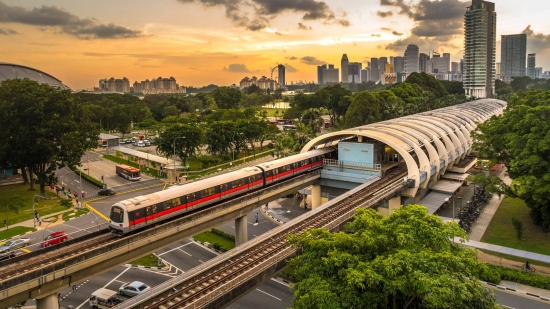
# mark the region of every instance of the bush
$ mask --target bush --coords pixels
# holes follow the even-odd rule
[[[60,205],[64,207],[69,208],[73,207],[73,204],[71,199],[61,199],[60,204]]]
[[[235,236],[232,235],[218,229],[213,228],[212,227],[211,232],[217,235],[233,241],[235,241]]]
[[[518,240],[522,240],[523,228],[522,222],[519,220],[515,218],[512,218],[512,222],[514,227],[516,231],[516,233]]]
[[[83,178],[93,185],[99,187],[97,188],[101,188],[103,187],[103,183],[100,181],[90,176],[85,173],[83,173],[78,169],[75,167],[71,167],[71,168],[75,173]]]
[[[491,265],[487,264],[487,271],[481,274],[479,279],[496,284],[498,284],[502,280],[511,281],[517,283],[523,284],[534,287],[544,289],[550,289],[550,277],[543,276],[529,272],[524,272],[524,271],[506,268],[499,266]]]
[[[216,250],[223,250],[221,246],[219,245],[221,244],[216,243],[212,243],[212,247]]]

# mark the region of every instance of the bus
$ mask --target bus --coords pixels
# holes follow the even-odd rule
[[[129,166],[121,164],[117,165],[116,166],[116,171],[117,175],[132,181],[136,181],[141,179],[140,170],[136,168]]]

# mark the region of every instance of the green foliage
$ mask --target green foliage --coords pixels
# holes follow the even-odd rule
[[[443,86],[447,93],[452,94],[456,94],[461,95],[465,94],[465,90],[463,86],[463,83],[459,81],[450,81],[441,80],[437,81]]]
[[[479,125],[477,132],[473,132],[472,136],[475,141],[474,147],[481,155],[489,158],[494,162],[502,162],[507,166],[509,176],[522,186],[520,191],[517,187],[512,186],[512,190],[516,195],[524,200],[531,209],[531,215],[535,223],[541,226],[546,230],[550,230],[550,134],[550,121],[550,91],[532,90],[528,92],[521,92],[512,97],[502,115],[493,117],[485,123]]]
[[[421,73],[415,72],[407,76],[405,83],[416,84],[420,86],[423,90],[428,91],[432,93],[437,97],[442,97],[449,94],[448,93],[438,80],[437,80],[432,76],[425,73]]]
[[[73,205],[72,199],[61,199],[60,201],[60,205],[66,208],[70,208],[74,206]]]
[[[81,171],[77,168],[73,166],[74,167],[70,167],[76,174],[80,176],[91,184],[99,188],[102,188],[103,184],[101,181],[94,178],[90,176],[86,173]]]
[[[523,223],[519,220],[515,218],[512,218],[512,223],[516,231],[516,233],[518,240],[522,240],[523,230]]]
[[[451,240],[455,237],[468,237],[454,222],[444,223],[436,216],[428,214],[425,207],[416,205],[408,205],[385,219],[373,209],[361,209],[346,227],[346,232],[331,233],[323,229],[314,229],[299,235],[292,235],[289,239],[289,244],[296,247],[298,256],[289,261],[289,274],[298,281],[294,286],[293,308],[434,308],[498,308],[493,294],[484,288],[479,281],[473,279],[489,272],[487,265],[477,261],[474,251],[463,247]]]
[[[10,214],[18,214],[20,210],[21,209],[25,206],[23,201],[21,197],[18,195],[11,195],[7,196],[3,196],[0,200],[0,210],[3,214],[3,216],[7,223],[6,228],[8,228],[10,223],[9,216],[10,218]]]
[[[481,280],[497,284],[502,280],[510,281],[526,285],[533,287],[544,289],[550,289],[550,277],[544,276],[529,272],[525,272],[520,270],[512,269],[494,265],[487,265],[488,271],[481,276],[480,277]]]
[[[226,238],[230,240],[235,241],[235,236],[227,233],[221,230],[214,228],[213,229],[212,227],[211,232],[219,236]]]
[[[311,132],[316,133],[318,132],[320,127],[324,124],[324,120],[321,117],[321,111],[316,108],[312,108],[305,111],[302,116],[301,121],[304,125],[308,126]]]
[[[243,95],[241,91],[237,89],[235,89],[228,87],[220,87],[212,92],[212,96],[214,99],[216,104],[219,108],[224,109],[238,108]]]
[[[509,193],[510,188],[504,183],[500,177],[494,176],[488,176],[483,172],[473,175],[469,175],[465,180],[473,183],[480,186],[484,188],[484,193],[491,193],[500,194]]]
[[[376,93],[366,92],[362,92],[355,96],[354,100],[349,107],[346,113],[346,127],[355,127],[376,122],[382,118],[382,100],[380,96]]]
[[[165,129],[155,141],[158,152],[168,157],[175,153],[182,161],[185,166],[187,163],[187,158],[197,152],[203,144],[204,138],[201,128],[190,124],[176,124]]]
[[[27,227],[20,226],[16,226],[11,228],[5,229],[0,231],[0,242],[1,242],[6,239],[23,234],[27,232],[33,231],[36,229]]]

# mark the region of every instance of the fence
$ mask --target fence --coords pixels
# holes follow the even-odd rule
[[[341,168],[355,169],[362,170],[369,170],[380,171],[381,169],[381,164],[374,164],[358,162],[346,161],[330,159],[324,159],[323,161],[323,165],[325,166],[329,166]]]

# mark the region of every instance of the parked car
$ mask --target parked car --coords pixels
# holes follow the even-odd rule
[[[49,246],[58,244],[67,240],[69,238],[68,237],[64,231],[58,231],[60,232],[55,232],[46,237],[42,243],[41,242],[41,246],[45,248]]]
[[[126,139],[125,142],[125,144],[130,144],[134,141],[131,139]]]
[[[103,189],[98,192],[98,195],[101,196],[107,196],[116,194],[116,191],[114,189],[110,189],[106,188],[108,189]]]
[[[144,142],[142,141],[140,141],[136,143],[136,146],[139,147],[145,147],[146,146]]]
[[[4,253],[28,246],[30,242],[30,238],[20,238],[16,239],[13,239],[8,241],[1,246],[0,247],[0,254]]]
[[[123,284],[119,289],[119,293],[120,295],[131,296],[131,297],[136,296],[151,289],[152,288],[147,285],[139,281],[134,281],[132,282]]]
[[[143,140],[143,142],[145,145],[146,146],[150,146],[151,144],[149,140]]]

